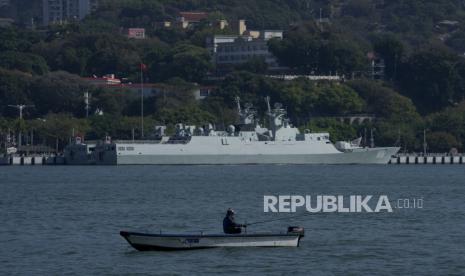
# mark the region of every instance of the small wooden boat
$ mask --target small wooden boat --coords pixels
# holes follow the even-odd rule
[[[300,239],[305,236],[303,227],[289,227],[287,233],[280,233],[274,234],[270,233],[238,234],[164,234],[154,234],[130,232],[121,230],[120,235],[126,239],[128,243],[136,249],[141,251],[158,250],[177,250],[198,249],[222,247],[295,247],[299,246]]]

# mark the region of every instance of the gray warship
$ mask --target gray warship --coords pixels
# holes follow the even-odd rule
[[[90,157],[85,161],[86,164],[117,165],[154,164],[184,165],[219,164],[223,165],[238,164],[387,164],[392,156],[399,151],[399,147],[360,147],[360,138],[353,142],[338,142],[334,145],[330,140],[329,133],[323,132],[314,133],[306,130],[302,133],[290,123],[285,109],[278,103],[271,108],[268,96],[266,102],[269,128],[262,127],[256,118],[258,112],[248,103],[242,109],[239,97],[236,100],[240,123],[236,125],[231,125],[224,131],[216,131],[211,124],[201,127],[189,125],[177,124],[175,130],[175,134],[171,136],[164,135],[165,126],[156,127],[159,139],[149,140],[131,140],[127,141],[107,139],[94,147]]]

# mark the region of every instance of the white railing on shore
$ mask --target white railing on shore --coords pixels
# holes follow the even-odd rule
[[[324,81],[322,80],[331,81],[341,81],[345,78],[343,76],[335,75],[266,75],[266,77],[275,79],[288,80],[293,80],[299,78],[304,78],[315,81]]]
[[[465,156],[465,153],[449,154],[451,153],[427,153],[426,155],[423,153],[398,153],[394,156],[399,157],[458,157]]]

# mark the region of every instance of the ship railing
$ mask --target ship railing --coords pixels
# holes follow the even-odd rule
[[[114,140],[111,142],[116,143],[133,144],[157,144],[161,143],[161,140]]]

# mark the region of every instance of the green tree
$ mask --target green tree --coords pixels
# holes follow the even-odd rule
[[[42,120],[35,120],[31,125],[36,131],[36,135],[43,137],[48,141],[48,145],[53,147],[58,146],[59,149],[61,149],[68,144],[71,139],[73,139],[72,134],[85,136],[90,129],[88,122],[84,119],[77,119],[66,113],[62,113],[56,114],[50,113],[45,116]]]
[[[376,37],[373,44],[374,51],[378,54],[384,59],[385,65],[385,72],[386,76],[390,79],[395,79],[397,76],[397,68],[401,65],[402,59],[404,52],[404,47],[402,43],[398,38],[391,34],[387,34],[380,36]]]
[[[0,30],[0,52],[8,51],[12,51],[25,52],[29,51],[32,45],[40,40],[40,37],[38,33],[29,31],[24,29],[20,29],[13,27],[5,28],[1,27]]]
[[[275,39],[271,39],[268,43],[270,50],[278,59],[281,64],[288,66],[306,74],[325,74],[336,73],[349,75],[354,71],[362,70],[366,65],[366,61],[363,52],[357,43],[352,42],[353,38],[347,38],[342,34],[338,33],[334,30],[321,30],[313,23],[306,23],[292,29],[285,33],[283,40]]]
[[[421,118],[411,100],[379,82],[367,80],[357,80],[348,82],[348,85],[362,97],[367,105],[367,112],[372,113],[379,117],[387,118],[394,121],[399,122],[411,123],[420,121]]]
[[[427,134],[427,140],[428,142],[429,150],[433,152],[448,152],[453,148],[461,148],[462,144],[451,134],[446,132],[435,132]]]
[[[88,134],[88,139],[101,139],[108,135],[113,138],[124,139],[132,139],[132,132],[134,129],[134,134],[136,139],[141,139],[141,121],[140,117],[129,117],[117,115],[107,114],[102,115],[95,115],[89,118],[91,129]],[[150,136],[150,134],[154,129],[155,121],[149,116],[144,117],[144,130],[145,138]]]
[[[426,127],[431,131],[437,133],[447,133],[455,137],[455,138],[462,146],[465,142],[465,102],[463,102],[457,106],[452,108],[448,108],[440,112],[435,113],[431,114],[425,118],[426,123]]]
[[[365,105],[363,101],[355,91],[350,88],[346,86],[338,85],[328,85],[322,87],[319,91],[318,97],[316,105],[316,109],[320,114],[324,114],[339,115],[351,113],[358,113],[362,111]]]
[[[10,51],[0,52],[0,67],[11,70],[17,70],[29,73],[34,74],[42,75],[47,73],[49,69],[47,64],[44,58],[40,56],[28,53],[16,52]]]
[[[126,76],[132,72],[137,72],[137,67],[141,60],[141,57],[137,50],[135,42],[129,40],[119,34],[104,34],[100,33],[82,34],[77,31],[75,32],[65,33],[59,38],[54,37],[48,42],[43,42],[39,43],[33,47],[34,53],[43,56],[53,71],[62,70],[83,76],[96,75],[101,76],[106,74],[113,73],[119,76]]]
[[[16,71],[11,71],[0,68],[0,114],[3,116],[7,115],[17,117],[17,110],[8,107],[8,105],[25,104],[32,104],[31,100],[29,96],[31,83],[34,79],[28,74]]]
[[[313,132],[327,132],[330,134],[330,138],[332,142],[341,141],[346,141],[355,139],[358,135],[355,127],[351,125],[343,123],[335,119],[329,118],[316,118],[311,120],[308,124],[305,125],[304,129],[308,129]]]
[[[427,113],[437,111],[453,103],[457,87],[461,81],[461,77],[457,72],[456,65],[461,62],[458,57],[444,50],[432,48],[415,53],[402,65],[400,79],[401,88],[404,94],[412,98],[416,105],[422,113]]]
[[[212,69],[213,67],[210,60],[210,55],[206,49],[186,44],[182,44],[175,47],[171,56],[168,61],[170,72],[170,77],[179,77],[187,81],[199,82],[204,79],[208,71]]]
[[[84,108],[83,93],[89,89],[88,85],[82,81],[79,77],[63,72],[53,72],[39,78],[35,79],[31,86],[30,99],[34,102],[36,111],[42,115],[50,112],[55,113],[71,113],[75,115],[82,115],[84,112]]]
[[[345,14],[356,17],[369,17],[373,12],[373,5],[370,0],[349,0],[347,4],[344,8],[344,14]]]
[[[376,123],[369,128],[375,128],[376,143],[379,145],[394,146],[394,145],[401,146],[405,149],[414,150],[418,150],[422,147],[418,135],[424,127],[424,122],[410,99],[401,95],[395,91],[379,82],[366,80],[349,81],[348,85],[354,89],[366,102],[367,112],[375,114],[377,118]]]
[[[135,92],[124,88],[120,89],[114,88],[94,87],[88,91],[91,93],[91,106],[93,106],[93,110],[97,109],[102,110],[105,114],[118,115],[116,116],[125,115],[132,115],[140,113],[140,96],[139,92],[135,93]],[[133,106],[135,106],[135,111],[133,110]]]

